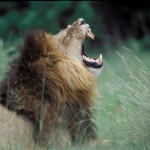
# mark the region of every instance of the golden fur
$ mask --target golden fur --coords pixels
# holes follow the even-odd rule
[[[95,76],[90,72],[88,67],[81,60],[81,53],[82,43],[86,35],[87,26],[79,26],[80,19],[79,19],[62,31],[55,35],[49,34],[41,30],[30,31],[26,36],[23,46],[21,48],[21,52],[18,58],[12,63],[10,71],[6,74],[6,78],[2,81],[0,89],[0,103],[6,108],[14,112],[19,118],[25,118],[26,121],[23,120],[21,124],[27,124],[26,130],[33,131],[33,135],[35,143],[46,146],[51,139],[51,135],[55,126],[56,130],[61,128],[66,130],[70,135],[72,143],[96,138],[92,116],[91,109],[94,103],[95,91]]]
[[[2,106],[0,106],[0,128],[0,149],[10,149],[14,150],[22,146],[23,147],[27,147],[25,148],[29,150],[33,148],[34,146],[34,141],[30,132],[33,132],[33,128],[30,122],[28,121],[26,121],[26,119],[17,115],[16,113],[9,110]]]

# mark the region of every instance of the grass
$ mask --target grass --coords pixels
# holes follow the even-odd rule
[[[149,118],[150,114],[150,100],[149,102],[150,96],[150,78],[149,69],[145,67],[149,65],[146,60],[142,61],[142,59],[149,59],[148,54],[142,56],[137,53],[133,52],[129,48],[123,47],[121,52],[115,52],[112,56],[110,53],[110,57],[113,57],[113,60],[108,59],[105,63],[105,68],[102,73],[98,80],[100,87],[99,91],[101,92],[103,98],[99,99],[101,102],[100,110],[97,113],[96,117],[97,119],[97,123],[99,126],[99,133],[103,138],[111,141],[109,149],[113,148],[118,149],[150,149],[149,138],[150,140],[150,134],[149,130],[150,122]]]
[[[97,99],[97,105],[94,106],[95,112],[95,120],[97,127],[97,132],[99,136],[99,140],[96,144],[92,145],[85,146],[67,147],[63,149],[74,150],[78,149],[85,150],[89,149],[104,150],[134,150],[132,149],[141,150],[146,150],[150,149],[150,129],[149,131],[150,123],[150,70],[149,53],[140,53],[137,47],[133,47],[127,46],[119,46],[118,51],[111,52],[104,57],[104,67],[100,75],[97,79],[97,85],[100,95]],[[13,53],[16,46],[5,46],[3,42],[4,41],[0,41],[0,71],[0,78],[2,79],[7,66],[9,61],[14,57],[16,53]],[[56,149],[54,148],[48,148],[51,149]]]

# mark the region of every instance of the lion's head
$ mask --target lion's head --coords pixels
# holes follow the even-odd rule
[[[77,61],[79,61],[90,71],[95,75],[99,75],[99,74],[101,70],[103,65],[102,57],[101,53],[98,59],[95,59],[91,58],[85,53],[84,48],[84,41],[86,37],[93,39],[94,39],[94,35],[91,31],[90,26],[85,22],[83,18],[79,18],[79,19],[72,24],[73,25],[68,25],[67,28],[66,28],[62,30],[57,34],[55,36],[56,42],[57,40],[56,46],[57,44],[57,49],[58,49],[66,55],[73,57],[77,59]]]

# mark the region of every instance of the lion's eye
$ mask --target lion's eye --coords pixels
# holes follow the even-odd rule
[[[80,23],[80,25],[86,24],[85,23],[85,21],[83,19]]]

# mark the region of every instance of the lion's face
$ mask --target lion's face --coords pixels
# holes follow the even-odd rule
[[[72,24],[73,25],[68,25],[66,29],[62,30],[56,35],[55,36],[58,40],[56,41],[60,42],[56,44],[60,46],[58,46],[58,49],[66,55],[73,57],[77,59],[77,61],[79,61],[90,71],[95,75],[98,76],[101,70],[103,65],[102,57],[101,53],[98,59],[95,59],[88,57],[84,50],[84,41],[86,37],[93,39],[94,39],[94,35],[91,31],[90,26],[85,22],[83,18],[79,18],[79,19]]]

